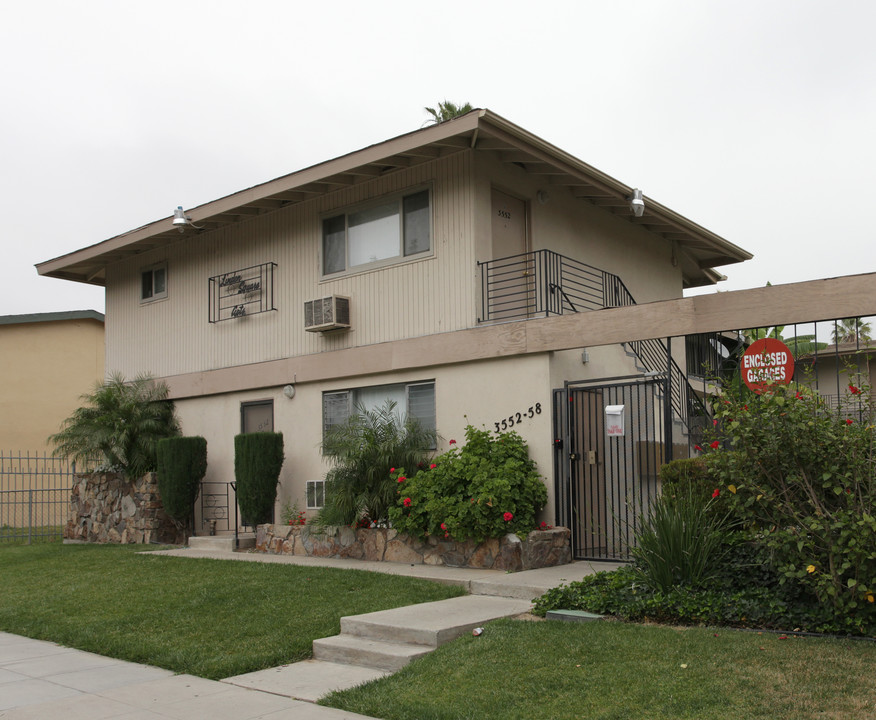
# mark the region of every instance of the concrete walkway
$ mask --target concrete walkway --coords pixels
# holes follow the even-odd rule
[[[316,659],[233,677],[218,682],[104,657],[0,632],[0,717],[4,720],[34,718],[133,720],[210,717],[219,720],[286,720],[336,720],[366,717],[312,704],[323,694],[383,677],[407,662],[493,618],[519,615],[530,609],[530,601],[551,588],[596,572],[616,568],[617,564],[580,562],[568,565],[516,573],[448,567],[276,555],[185,548],[155,553],[184,558],[205,558],[356,569],[421,578],[463,586],[470,596],[342,619],[342,635],[314,642]]]

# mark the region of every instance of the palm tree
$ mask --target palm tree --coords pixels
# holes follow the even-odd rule
[[[869,342],[871,339],[871,328],[870,323],[861,321],[861,318],[845,318],[834,323],[834,328],[832,332],[832,339],[835,344],[848,343]]]
[[[459,106],[446,100],[443,102],[438,103],[437,109],[429,107],[423,109],[432,116],[430,120],[423,124],[438,124],[452,119],[465,114],[473,110],[472,105],[468,102]]]
[[[103,383],[96,386],[94,391],[81,397],[85,403],[63,422],[60,431],[48,438],[55,446],[54,454],[85,463],[98,462],[107,469],[120,472],[133,479],[157,468],[157,443],[161,439],[180,435],[180,429],[173,402],[168,400],[168,386],[162,382],[156,382],[148,375],[140,375],[130,382],[117,372]]]
[[[346,422],[332,427],[323,444],[323,453],[334,465],[325,476],[325,504],[316,521],[323,525],[352,525],[364,516],[376,522],[387,519],[389,507],[396,502],[398,485],[390,476],[393,467],[403,468],[413,476],[427,458],[436,438],[435,432],[423,428],[416,419],[409,417],[404,421],[396,411],[396,403],[389,400],[381,407],[371,411],[357,405],[356,412]]]

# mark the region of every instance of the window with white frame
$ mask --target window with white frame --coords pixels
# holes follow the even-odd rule
[[[166,264],[161,264],[141,271],[140,298],[140,302],[148,302],[167,297],[167,269]]]
[[[417,419],[424,429],[436,431],[435,385],[434,381],[366,387],[348,390],[327,392],[323,394],[323,428],[324,436],[334,426],[344,422],[360,407],[367,411],[374,410],[384,406],[387,400],[392,400],[403,418],[410,417]]]
[[[329,275],[372,265],[391,262],[431,252],[431,215],[429,190],[421,190],[414,193],[394,197],[325,218],[322,227],[323,275]]]
[[[319,509],[323,507],[325,503],[325,480],[306,481],[306,509]]]

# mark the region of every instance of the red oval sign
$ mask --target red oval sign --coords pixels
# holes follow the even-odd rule
[[[754,392],[759,393],[770,386],[778,384],[787,384],[791,382],[794,372],[794,357],[788,347],[778,339],[770,338],[755,340],[746,350],[741,359],[740,368],[744,382]]]

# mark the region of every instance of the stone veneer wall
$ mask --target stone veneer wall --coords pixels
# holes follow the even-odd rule
[[[292,526],[270,524],[257,527],[256,550],[264,553],[346,558],[380,561],[518,571],[571,563],[570,530],[565,527],[531,532],[524,541],[513,534],[483,542],[446,540],[433,537],[423,539],[401,534],[392,529],[354,529],[347,527],[334,527],[318,530],[312,526]]]
[[[66,539],[105,543],[153,543],[182,544],[187,539],[164,512],[158,489],[157,473],[148,473],[135,481],[113,473],[95,473],[77,476],[71,491],[70,515],[63,534]]]

